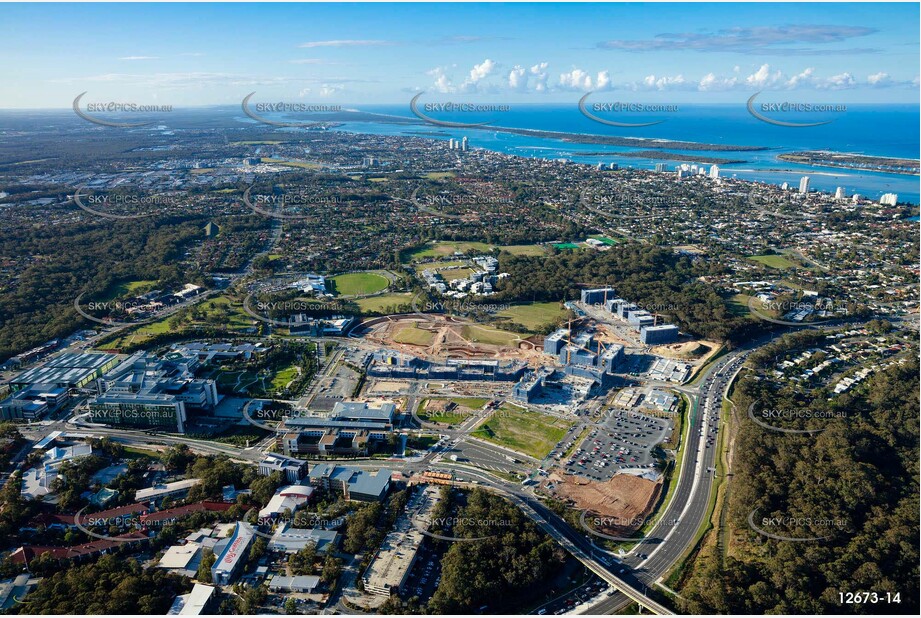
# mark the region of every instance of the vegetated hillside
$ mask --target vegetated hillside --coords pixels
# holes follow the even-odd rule
[[[510,611],[517,600],[537,592],[561,567],[565,555],[552,539],[538,529],[517,507],[506,500],[478,488],[469,493],[466,505],[458,512],[458,523],[450,533],[455,536],[467,538],[490,537],[483,540],[468,542],[454,542],[445,554],[442,561],[442,581],[428,605],[427,612],[433,614],[470,614],[486,604],[492,614],[500,610]]]
[[[708,263],[677,255],[670,249],[627,243],[603,252],[589,251],[562,252],[548,256],[514,256],[504,253],[500,257],[500,270],[511,274],[501,284],[497,300],[522,301],[554,301],[579,298],[580,290],[589,287],[614,286],[617,295],[659,314],[665,319],[678,325],[683,331],[714,340],[739,340],[752,333],[757,326],[751,319],[733,315],[722,298],[708,285],[696,278],[710,273]]]
[[[876,613],[918,614],[919,534],[918,464],[919,452],[919,364],[915,359],[877,373],[862,390],[837,397],[831,404],[822,399],[813,403],[789,390],[772,390],[768,382],[746,379],[736,391],[739,416],[743,421],[735,451],[730,496],[730,521],[733,532],[729,554],[722,560],[719,550],[699,558],[681,592],[686,600],[683,609],[689,613],[771,614]],[[840,413],[829,419],[810,419],[789,427],[826,429],[814,434],[789,434],[761,428],[746,417],[749,404],[771,408],[825,410]],[[839,593],[876,592],[884,599],[880,604],[841,604]],[[817,541],[784,541],[760,535],[749,527],[748,518],[755,508],[754,524],[774,534],[797,538],[826,537]],[[900,604],[885,604],[885,592],[900,593]],[[770,518],[796,518],[800,521],[779,523]]]
[[[141,615],[165,615],[169,609],[175,596],[190,591],[192,586],[188,579],[159,569],[143,570],[134,559],[121,558],[114,555],[105,555],[93,564],[72,567],[60,570],[48,577],[43,578],[35,590],[28,595],[27,601],[10,609],[11,613],[72,615],[76,614]]]

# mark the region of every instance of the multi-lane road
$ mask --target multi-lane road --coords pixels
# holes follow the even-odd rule
[[[545,506],[530,487],[511,482],[468,461],[449,461],[443,456],[460,445],[478,453],[477,459],[493,459],[497,472],[504,472],[500,462],[508,462],[508,451],[490,443],[470,439],[469,434],[481,418],[474,414],[454,429],[442,431],[448,436],[441,446],[420,458],[388,461],[383,465],[410,474],[433,466],[452,470],[460,482],[472,482],[505,495],[587,567],[619,591],[590,607],[589,613],[615,613],[633,601],[656,613],[670,613],[669,608],[654,598],[660,596],[656,584],[689,550],[708,513],[718,449],[717,431],[723,398],[732,380],[752,348],[767,343],[767,339],[729,353],[705,369],[694,384],[677,387],[691,402],[683,440],[683,456],[675,490],[657,523],[626,555],[619,556],[600,550],[588,531],[575,529]],[[59,421],[33,428],[29,433],[39,438],[55,430],[62,430],[74,435],[108,436],[124,444],[188,444],[195,452],[226,455],[236,460],[257,463],[264,454],[261,448],[243,448],[201,440],[79,423],[72,421]],[[378,468],[383,464],[378,461],[350,462],[359,467]],[[408,394],[413,405],[418,395],[415,391]],[[519,462],[525,466],[534,462]]]

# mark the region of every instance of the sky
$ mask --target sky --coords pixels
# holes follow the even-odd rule
[[[678,4],[110,4],[0,4],[0,76],[8,86],[0,90],[0,108],[66,108],[84,90],[89,100],[184,106],[237,104],[252,91],[256,100],[351,105],[407,102],[415,93],[426,92],[426,100],[462,102],[569,103],[588,92],[609,92],[631,102],[736,103],[759,91],[783,91],[804,101],[858,103],[917,103],[919,99],[919,5],[915,3],[867,3],[747,4],[686,2]]]

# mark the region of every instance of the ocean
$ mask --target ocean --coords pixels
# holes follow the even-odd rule
[[[665,119],[661,124],[639,128],[611,127],[583,117],[575,103],[570,105],[510,106],[509,111],[477,113],[428,113],[440,120],[469,123],[488,121],[495,126],[579,134],[611,135],[652,140],[672,140],[710,144],[767,147],[759,151],[727,151],[719,150],[687,151],[666,147],[667,152],[681,154],[681,160],[664,160],[614,154],[642,150],[638,147],[571,143],[553,138],[525,136],[496,131],[490,128],[444,128],[425,123],[397,124],[382,122],[345,122],[338,130],[387,135],[419,135],[443,139],[467,136],[471,148],[482,148],[514,155],[548,159],[565,159],[582,163],[616,163],[622,167],[653,169],[656,163],[663,162],[670,171],[680,162],[695,163],[695,157],[713,157],[745,161],[740,163],[719,164],[721,175],[775,184],[787,183],[797,187],[802,176],[809,175],[811,188],[833,193],[840,185],[848,196],[856,193],[875,200],[885,193],[898,193],[899,200],[919,204],[919,176],[818,166],[777,160],[779,154],[807,150],[825,150],[834,152],[913,159],[921,157],[918,126],[920,109],[917,105],[848,105],[846,112],[788,114],[782,118],[793,123],[832,119],[831,123],[817,127],[797,128],[776,126],[754,118],[743,105],[680,106],[677,112],[650,113],[638,118],[619,116],[618,120],[637,122]],[[415,119],[407,105],[360,106],[360,111]]]

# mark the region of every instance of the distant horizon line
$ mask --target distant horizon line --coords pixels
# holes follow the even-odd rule
[[[191,104],[178,106],[170,103],[150,103],[150,105],[172,105],[174,111],[200,109],[241,107],[242,100],[238,103],[217,103]],[[409,111],[409,101],[405,101],[365,103],[348,103],[329,101],[311,103],[318,105],[334,105],[357,108],[361,106],[373,108],[377,107],[405,105]],[[505,102],[497,101],[493,103],[522,108],[566,106],[576,105],[578,101],[549,101],[537,103],[531,102]],[[746,105],[744,99],[737,102],[716,102],[708,103],[677,101],[668,101],[667,104],[702,108],[703,107],[733,107]],[[0,107],[0,112],[28,112],[45,111],[50,112],[73,111],[71,104],[60,107]],[[862,107],[876,106],[881,107],[910,106],[921,108],[921,102],[842,102],[843,105]],[[317,114],[352,112],[357,110],[343,109],[338,111],[316,112]],[[648,101],[636,100],[631,103],[648,103],[665,104],[665,102],[657,100]],[[155,114],[160,112],[152,111],[147,113]]]

